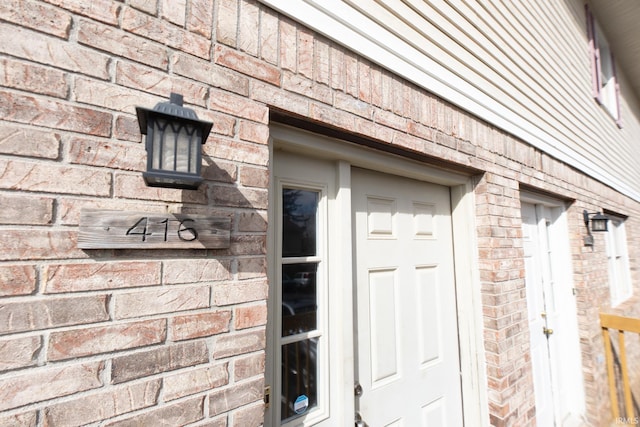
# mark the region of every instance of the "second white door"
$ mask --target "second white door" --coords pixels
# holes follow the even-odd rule
[[[570,427],[583,425],[584,397],[575,298],[573,294],[571,260],[565,211],[562,202],[530,199],[530,203],[523,201],[521,205],[527,306],[530,335],[530,347],[536,407],[536,422],[542,426]]]

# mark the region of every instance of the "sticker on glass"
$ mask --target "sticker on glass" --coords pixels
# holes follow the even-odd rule
[[[296,414],[300,414],[304,413],[307,409],[309,405],[309,398],[305,395],[301,395],[295,400],[294,405],[294,410]]]

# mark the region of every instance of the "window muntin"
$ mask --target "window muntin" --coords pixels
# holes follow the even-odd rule
[[[279,343],[281,360],[280,367],[280,420],[283,426],[303,417],[318,407],[323,380],[322,370],[328,368],[322,360],[327,345],[318,309],[322,306],[323,290],[326,286],[323,271],[325,258],[322,247],[323,213],[323,191],[319,189],[284,186],[281,192],[281,244],[279,297],[282,305]]]
[[[609,230],[606,234],[606,245],[608,261],[610,292],[612,306],[616,306],[626,300],[632,295],[632,291],[626,235],[624,219],[610,216]]]

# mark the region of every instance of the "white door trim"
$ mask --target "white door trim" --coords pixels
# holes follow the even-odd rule
[[[452,217],[458,312],[463,413],[466,425],[489,425],[487,382],[483,338],[482,306],[478,268],[475,216],[475,204],[472,178],[463,174],[442,169],[392,154],[381,152],[278,124],[272,124],[270,128],[271,140],[271,150],[275,148],[338,161],[338,174],[339,188],[336,201],[338,211],[343,214],[342,218],[351,218],[351,202],[350,185],[341,185],[350,182],[350,166],[356,166],[451,187]],[[352,288],[346,285],[342,291],[342,300],[340,306],[342,326],[335,330],[330,328],[330,340],[332,347],[342,352],[337,384],[332,384],[331,402],[332,414],[342,414],[341,425],[353,424],[354,404],[353,392],[354,388],[353,320],[352,316],[353,304]],[[338,252],[330,255],[330,261],[339,267],[334,270],[339,277],[331,277],[339,283],[353,283],[351,244],[347,242],[342,244]],[[342,235],[351,235],[351,220],[340,224]],[[267,254],[269,265],[273,265],[274,251],[270,250]],[[273,235],[269,233],[268,248],[273,248]],[[273,204],[270,202],[269,217],[273,219]],[[273,375],[268,366],[266,375]],[[267,346],[273,345],[272,339],[267,341]],[[268,278],[273,284],[273,277]]]
[[[451,207],[456,284],[456,295],[458,310],[458,321],[462,395],[465,425],[470,426],[474,425],[489,426],[488,387],[484,341],[484,330],[478,259],[478,254],[474,185],[471,177],[463,184],[451,187]]]
[[[284,125],[272,124],[270,128],[271,135],[277,147],[293,152],[301,153],[307,156],[343,160],[349,162],[352,166],[379,171],[390,174],[434,183],[452,187],[467,184],[469,176],[461,173],[437,168],[431,165],[399,156],[391,153],[387,153],[367,148],[348,142],[327,137]]]

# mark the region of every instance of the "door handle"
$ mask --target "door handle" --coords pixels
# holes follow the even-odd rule
[[[554,330],[550,328],[543,326],[543,332],[547,337],[547,338],[554,333]]]
[[[358,412],[356,412],[355,417],[355,427],[369,427],[367,423],[363,420],[360,413]]]

